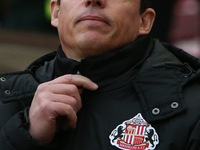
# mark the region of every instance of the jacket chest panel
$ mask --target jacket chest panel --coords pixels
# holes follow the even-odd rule
[[[93,149],[97,150],[108,149],[118,149],[110,144],[109,136],[115,127],[125,121],[133,117],[137,114],[142,111],[141,107],[136,94],[131,84],[122,88],[107,92],[95,94],[91,94],[85,93],[85,95],[91,95],[89,96],[82,96],[83,106],[78,115],[78,120],[77,129],[69,132],[70,134],[63,135],[65,140],[61,141],[62,145],[69,145],[67,148],[75,150],[84,149]],[[63,144],[67,141],[69,141],[69,144]],[[70,144],[75,143],[77,144]]]

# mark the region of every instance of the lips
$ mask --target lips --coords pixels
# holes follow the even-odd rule
[[[82,16],[78,21],[78,22],[87,21],[87,20],[92,21],[97,21],[102,22],[108,24],[108,21],[103,17],[96,15],[84,15],[86,16]]]

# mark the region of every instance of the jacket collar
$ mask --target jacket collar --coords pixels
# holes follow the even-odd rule
[[[139,37],[136,41],[130,43],[120,50],[118,51],[113,52],[104,56],[96,57],[92,57],[86,58],[78,62],[74,60],[66,58],[61,48],[61,46],[58,50],[57,57],[55,61],[55,70],[54,72],[56,77],[66,74],[75,74],[78,72],[84,76],[86,76],[99,85],[99,89],[104,89],[104,91],[108,89],[108,87],[110,91],[113,88],[117,88],[115,83],[115,85],[111,83],[115,79],[121,76],[131,70],[133,71],[136,67],[144,62],[144,61],[148,56],[152,49],[153,45],[152,39],[147,35],[148,36],[143,36]],[[127,80],[122,83],[123,84],[127,84],[131,82]],[[122,86],[120,82],[117,86]],[[115,86],[115,87],[112,87],[112,85]]]
[[[186,110],[186,106],[183,99],[183,88],[189,81],[194,79],[200,75],[200,64],[198,59],[186,53],[179,49],[164,44],[164,46],[158,41],[154,41],[154,51],[150,55],[144,62],[140,68],[138,74],[134,78],[132,82],[134,88],[137,92],[140,99],[144,114],[147,121],[152,122],[160,120],[165,119],[178,114]],[[40,83],[48,81],[54,79],[53,70],[55,63],[55,53],[47,55],[38,61],[35,62],[24,71],[23,72],[9,73],[0,75],[0,79],[5,78],[6,80],[0,81],[0,100],[4,103],[15,101],[31,99],[32,98],[37,87]],[[161,112],[157,114],[152,114],[157,107]],[[177,108],[172,108],[174,102],[179,104]],[[108,61],[112,55],[107,57]],[[93,80],[100,80],[97,78],[93,78]],[[126,59],[121,56],[117,56],[120,58]],[[112,72],[109,69],[106,73]],[[92,64],[91,69],[95,69]],[[102,66],[107,64],[103,62]],[[86,74],[82,70],[81,73]],[[91,74],[86,75],[90,77]],[[118,59],[114,60],[118,62]],[[126,45],[129,47],[130,45]]]

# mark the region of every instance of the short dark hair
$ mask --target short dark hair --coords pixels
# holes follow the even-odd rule
[[[151,4],[153,0],[141,0],[140,14],[141,13],[143,13],[147,8],[151,7]],[[57,0],[57,3],[60,5],[61,0]]]

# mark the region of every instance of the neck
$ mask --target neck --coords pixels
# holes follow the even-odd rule
[[[67,58],[69,58],[75,60],[79,62],[82,62],[80,61],[88,56],[83,56],[85,55],[78,54],[73,51],[65,50],[63,50]]]
[[[81,47],[81,46],[78,48],[66,46],[66,45],[61,43],[63,51],[67,58],[69,58],[75,60],[79,62],[84,59],[88,57],[96,57],[105,55],[119,50],[125,46],[123,45],[117,48],[109,48],[105,46],[100,46],[96,47],[96,46]]]

